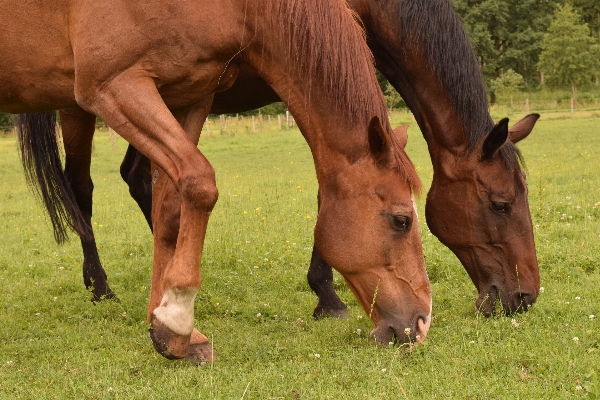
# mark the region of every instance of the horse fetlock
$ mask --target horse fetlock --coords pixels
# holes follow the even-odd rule
[[[167,328],[177,335],[184,336],[188,336],[193,332],[194,318],[193,312],[194,306],[194,301],[198,288],[196,287],[188,287],[184,289],[179,289],[170,287],[165,290],[159,306],[153,310],[152,317],[152,321],[158,321]]]

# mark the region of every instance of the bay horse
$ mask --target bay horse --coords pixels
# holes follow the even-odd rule
[[[372,59],[362,31],[344,1],[297,0],[292,2],[235,0],[215,6],[210,1],[79,2],[70,0],[21,2],[10,0],[11,17],[0,20],[4,29],[0,67],[0,110],[15,113],[35,113],[20,116],[20,144],[28,181],[36,181],[54,225],[57,240],[65,240],[65,224],[73,227],[84,239],[90,234],[89,221],[69,184],[91,192],[90,170],[74,171],[76,163],[88,164],[93,132],[74,124],[64,138],[68,170],[62,175],[55,138],[54,112],[42,112],[62,108],[65,127],[72,121],[91,121],[96,114],[151,161],[154,250],[152,285],[148,313],[154,349],[167,358],[187,358],[193,361],[212,359],[212,349],[206,337],[194,328],[193,302],[201,282],[200,261],[209,215],[218,197],[214,169],[197,147],[200,132],[216,93],[231,88],[243,68],[251,68],[290,108],[312,152],[321,195],[320,209],[315,228],[315,244],[323,258],[340,272],[375,325],[371,335],[380,343],[423,341],[431,323],[431,296],[412,193],[421,187],[415,169],[403,149],[406,130],[391,131],[387,117],[387,109],[375,77]]]
[[[489,114],[485,86],[477,60],[461,22],[448,0],[423,0],[418,2],[407,0],[374,1],[370,0],[349,0],[348,4],[359,16],[367,33],[368,44],[374,55],[377,67],[399,92],[413,113],[427,143],[434,170],[433,180],[426,202],[426,219],[430,231],[458,257],[478,291],[475,307],[487,316],[491,316],[498,298],[505,313],[522,312],[534,303],[539,293],[540,281],[524,171],[520,167],[521,156],[515,144],[529,135],[540,115],[530,114],[509,129],[507,118],[494,124]],[[217,93],[211,109],[212,113],[233,113],[258,108],[279,100],[278,95],[251,68],[245,68],[229,90]],[[346,306],[334,291],[332,270],[314,248],[307,280],[319,299],[314,316],[346,316]],[[150,187],[149,163],[130,146],[121,167],[121,174],[150,224]],[[111,291],[104,291],[106,282],[104,271],[98,261],[93,268],[101,294],[113,295]]]

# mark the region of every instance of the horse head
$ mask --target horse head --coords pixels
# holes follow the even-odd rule
[[[406,127],[398,128],[393,135],[385,130],[378,118],[374,116],[368,127],[368,150],[352,162],[340,159],[341,170],[319,176],[320,190],[320,207],[315,232],[315,244],[324,259],[341,273],[363,308],[376,325],[371,334],[381,344],[416,342],[424,340],[431,321],[431,292],[425,268],[417,215],[411,188],[418,188],[419,182],[413,167],[403,150],[406,140]]]
[[[457,255],[478,290],[476,307],[488,316],[493,313],[496,300],[500,300],[505,313],[522,312],[534,303],[539,293],[540,281],[532,226],[527,197],[528,191],[524,173],[519,164],[519,154],[514,144],[528,136],[540,115],[532,113],[509,129],[507,118],[502,120],[470,150],[458,158],[448,149],[438,149],[440,158],[426,202],[426,217],[431,232]]]

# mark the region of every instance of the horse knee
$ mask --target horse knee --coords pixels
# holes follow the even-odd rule
[[[188,174],[180,179],[180,192],[182,196],[193,204],[193,206],[203,211],[211,212],[218,199],[218,190],[216,184],[215,173],[213,167],[208,164],[208,167],[202,168],[201,172],[196,172],[192,174]]]

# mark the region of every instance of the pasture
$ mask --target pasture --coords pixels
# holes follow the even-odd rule
[[[565,113],[543,114],[532,135],[520,144],[526,162],[530,201],[543,290],[531,311],[510,317],[485,318],[474,311],[475,289],[456,257],[429,233],[423,217],[424,195],[418,200],[422,238],[433,295],[433,322],[425,343],[416,347],[378,347],[368,335],[372,325],[338,274],[335,287],[349,307],[349,319],[314,321],[311,315],[316,302],[305,277],[312,246],[312,230],[316,216],[316,183],[310,150],[296,129],[202,137],[200,147],[216,169],[220,197],[209,224],[203,259],[203,283],[195,304],[196,327],[210,338],[220,358],[215,363],[198,367],[164,359],[154,351],[147,334],[146,310],[149,293],[152,241],[150,231],[117,172],[127,144],[119,138],[114,149],[110,136],[103,132],[96,135],[92,171],[95,186],[93,223],[102,261],[120,301],[93,305],[81,279],[82,252],[76,237],[62,247],[55,245],[47,217],[26,188],[14,138],[0,138],[0,398],[55,398],[292,399],[545,398],[599,398],[600,390],[600,112],[578,112],[574,117]],[[427,189],[433,176],[424,140],[407,114],[395,113],[391,124],[410,123],[408,151]],[[513,123],[523,115],[512,115]]]

